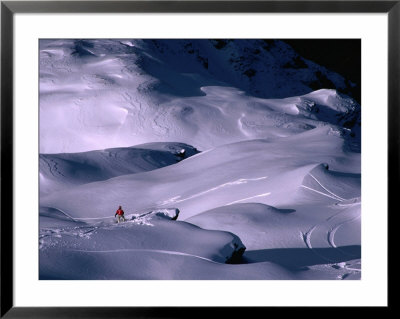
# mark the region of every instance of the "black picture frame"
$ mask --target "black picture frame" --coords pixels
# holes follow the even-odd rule
[[[400,72],[400,1],[280,1],[282,0],[266,1],[259,1],[1,1],[1,283],[1,317],[10,318],[169,318],[216,315],[214,316],[225,316],[231,314],[248,316],[260,307],[241,307],[236,309],[220,307],[215,308],[203,307],[194,309],[190,307],[59,307],[15,307],[13,300],[13,220],[12,216],[13,208],[13,62],[13,21],[15,13],[114,13],[125,12],[196,13],[203,12],[207,13],[238,12],[254,13],[258,12],[279,13],[388,13],[388,19],[388,131],[388,170],[388,218],[390,218],[389,212],[398,213],[395,193],[399,186],[399,139]],[[308,313],[307,307],[291,307],[290,310],[297,314]],[[380,309],[390,309],[391,298],[389,297],[388,306]],[[337,312],[336,308],[329,311]]]

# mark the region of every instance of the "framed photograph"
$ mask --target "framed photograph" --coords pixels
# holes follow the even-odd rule
[[[396,1],[1,1],[1,316],[12,317],[188,317],[194,312],[222,315],[230,311],[247,313],[262,307],[284,307],[297,311],[309,311],[309,307],[389,307],[388,239],[389,211],[394,209],[393,191],[398,185],[399,26],[400,4]]]

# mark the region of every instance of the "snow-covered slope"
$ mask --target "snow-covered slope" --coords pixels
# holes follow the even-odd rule
[[[272,204],[289,202],[297,191],[302,190],[301,186],[306,175],[320,163],[328,163],[332,169],[343,172],[359,173],[359,154],[348,155],[343,149],[344,139],[335,135],[339,132],[327,126],[289,137],[272,140],[253,140],[224,145],[191,157],[174,165],[147,172],[111,178],[103,182],[96,182],[72,188],[62,192],[56,192],[41,198],[41,205],[49,207],[58,207],[73,217],[86,218],[112,216],[116,205],[128,206],[131,213],[158,207],[179,206],[181,213],[180,218],[188,218],[199,213],[219,206],[243,202],[255,201],[268,204]]]
[[[173,165],[142,173],[124,175],[99,182],[90,183],[41,197],[41,206],[55,209],[80,222],[95,222],[112,219],[115,210],[118,205],[125,207],[127,216],[163,208],[176,207],[181,211],[178,218],[206,229],[229,231],[239,236],[247,250],[244,255],[248,263],[267,262],[297,268],[307,265],[342,262],[347,260],[360,258],[360,216],[359,203],[360,189],[359,154],[348,154],[343,147],[344,139],[328,126],[290,137],[276,139],[275,141],[255,140],[229,144],[198,154]],[[299,263],[287,264],[288,252],[297,248],[303,257]],[[279,254],[271,256],[271,250],[283,249]],[[166,232],[155,224],[155,232]],[[124,242],[138,242],[125,238]],[[175,234],[178,230],[167,230]],[[308,251],[315,251],[307,257]]]
[[[240,139],[287,135],[319,125],[321,120],[336,124],[344,116],[349,126],[355,126],[360,107],[352,99],[344,98],[335,91],[307,94],[317,88],[326,88],[318,78],[328,79],[330,88],[342,89],[349,85],[342,77],[298,56],[288,45],[279,41],[236,40],[232,41],[181,40],[41,40],[40,48],[40,153],[78,152],[115,147],[129,146],[156,141],[183,142],[203,150]],[[293,96],[301,96],[287,101],[275,100]],[[292,117],[300,114],[302,119],[298,121]]]
[[[58,231],[54,229],[42,229],[41,240],[41,251],[42,256],[41,271],[48,276],[55,272],[60,276],[66,271],[65,266],[70,269],[70,263],[64,263],[71,255],[110,254],[121,252],[130,252],[160,254],[168,254],[186,256],[222,263],[229,261],[236,253],[245,248],[238,237],[226,232],[205,230],[184,222],[174,222],[160,214],[154,214],[149,218],[137,218],[131,221],[116,225],[112,223],[103,222],[89,228],[83,226],[63,229]],[[54,260],[52,256],[59,246],[64,247],[64,251],[57,263],[45,263]],[[121,279],[118,271],[114,276]],[[65,264],[60,270],[59,264]],[[132,277],[136,271],[132,269]],[[45,258],[48,254],[52,258]],[[162,271],[158,275],[163,276]],[[133,265],[128,265],[129,269]]]
[[[354,85],[339,75],[302,58],[283,42],[258,40],[41,40],[40,48],[40,279],[359,279],[361,258],[361,140],[361,106],[351,98],[341,93]],[[125,211],[127,222],[117,225],[113,215],[120,204]],[[186,151],[184,157],[178,154],[182,148]]]
[[[180,143],[149,143],[126,148],[117,148],[77,153],[45,154],[40,154],[39,159],[40,191],[42,195],[74,186],[96,181],[99,181],[122,175],[138,173],[155,169],[176,163],[199,152],[196,149],[188,145]]]

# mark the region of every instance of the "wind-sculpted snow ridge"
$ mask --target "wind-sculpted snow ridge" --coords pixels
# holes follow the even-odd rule
[[[144,227],[160,234],[158,218],[173,223],[178,212],[170,207],[179,208],[179,220],[207,229],[235,234],[247,248],[242,259],[236,259],[243,267],[258,267],[263,264],[276,266],[287,271],[285,277],[281,274],[276,278],[297,279],[309,279],[313,274],[320,279],[357,279],[360,275],[360,270],[351,270],[351,266],[339,267],[343,263],[350,265],[360,258],[360,154],[349,152],[345,147],[345,138],[328,125],[283,138],[243,141],[218,147],[195,155],[176,164],[145,172],[125,175],[98,182],[91,183],[41,197],[40,204],[48,210],[47,219],[55,209],[72,220],[79,222],[99,223],[113,220],[113,214],[118,205],[122,205],[126,211],[129,223],[110,227]],[[119,258],[133,260],[143,255],[162,260],[179,260],[189,257],[180,253],[203,257],[201,263],[214,259],[207,255],[177,249],[152,247],[156,250],[165,250],[172,253],[135,251],[129,256],[122,254]],[[74,260],[84,258],[88,262],[107,261],[110,249],[102,247],[100,253],[75,251],[67,254]],[[54,271],[42,263],[45,277]],[[156,274],[144,271],[143,276],[158,278]],[[78,242],[85,240],[86,232],[83,237],[75,236]],[[184,278],[173,273],[168,278]],[[172,231],[179,238],[180,228]],[[51,237],[60,236],[60,232],[52,232]],[[192,276],[205,278],[203,273]],[[217,272],[222,279],[228,277]],[[88,241],[94,240],[93,233]],[[257,271],[255,277],[262,274]],[[116,274],[110,278],[119,278]]]
[[[359,174],[359,165],[360,153],[349,153],[343,149],[344,139],[332,133],[331,128],[326,126],[289,137],[272,140],[259,140],[245,141],[226,145],[196,155],[174,165],[168,166],[152,171],[115,177],[101,182],[96,182],[75,187],[59,193],[55,193],[40,197],[41,206],[60,208],[73,217],[85,218],[112,216],[117,204],[134,211],[152,208],[178,207],[181,211],[179,219],[185,219],[210,209],[235,203],[258,202],[274,206],[290,201],[299,189],[305,192],[304,197],[320,195],[301,187],[304,178],[316,165],[327,162],[333,171]]]
[[[171,277],[182,276],[181,272],[186,272],[184,268],[177,267],[181,262],[181,258],[169,260],[175,267],[165,267],[164,271],[159,268],[161,261],[167,256],[175,256],[193,259],[192,263],[203,261],[213,264],[222,264],[231,262],[238,259],[243,253],[245,247],[237,236],[228,232],[205,230],[185,222],[174,221],[174,214],[170,215],[172,210],[165,210],[160,212],[156,211],[140,216],[134,216],[121,224],[115,224],[115,220],[110,219],[88,223],[76,222],[76,221],[65,224],[63,219],[53,218],[53,223],[42,224],[40,232],[40,279],[47,279],[92,279],[139,279],[147,273],[149,274],[149,279],[167,279]],[[132,263],[119,265],[120,270],[115,272],[115,258],[132,259],[132,257],[139,258],[142,264],[146,264],[147,269],[133,267]],[[87,264],[93,256],[95,260],[97,256],[101,256],[102,264],[94,267]],[[98,266],[103,270],[100,274],[97,270]],[[45,211],[41,218],[45,216]]]
[[[186,143],[203,150],[240,140],[293,135],[328,123],[344,127],[359,137],[360,107],[355,101],[335,91],[350,85],[340,76],[301,58],[288,45],[278,41],[235,40],[226,42],[202,40],[81,40],[42,40],[40,46],[40,153],[80,152],[115,147],[126,147],[153,141],[177,141]],[[316,85],[321,77],[328,79],[333,90],[322,90],[311,92],[327,85]],[[297,68],[299,62],[303,67]]]
[[[65,216],[45,217],[54,221],[44,225],[42,219],[47,212],[42,210],[41,220],[39,262],[40,260],[40,271],[39,278],[43,280],[105,280],[150,279],[217,280],[248,279],[256,280],[277,279],[285,280],[300,279],[354,279],[353,272],[359,272],[361,268],[352,261],[337,263],[327,266],[310,266],[308,272],[288,269],[274,262],[262,261],[255,263],[238,263],[245,247],[238,237],[229,232],[206,230],[185,222],[174,221],[165,215],[155,211],[133,217],[126,222],[118,224],[111,220],[96,221],[92,223],[86,223],[69,220],[70,224],[65,224]]]
[[[191,223],[207,229],[223,229],[234,233],[239,236],[246,246],[248,250],[265,249],[277,246],[277,241],[284,246],[290,245],[290,239],[294,243],[298,241],[298,237],[296,233],[292,238],[282,234],[282,230],[279,226],[280,223],[285,223],[286,230],[290,223],[295,224],[299,216],[294,209],[279,209],[268,205],[255,202],[249,203],[240,203],[219,207],[196,215],[185,220]],[[279,237],[277,233],[281,233]]]
[[[360,264],[361,250],[360,187],[360,174],[341,173],[329,171],[327,165],[321,164],[312,169],[304,178],[302,183],[292,200],[279,208],[259,203],[234,204],[216,208],[196,215],[186,220],[203,228],[228,231],[234,233],[240,237],[247,249],[243,256],[243,262],[249,263],[272,262],[289,269],[300,270],[312,270],[302,274],[308,278],[317,279],[324,274],[336,275],[336,279],[360,279],[361,267],[353,267],[354,263]]]
[[[164,143],[149,143],[126,148],[117,148],[86,152],[78,153],[44,154],[39,154],[40,191],[42,195],[68,188],[74,186],[107,179],[123,175],[136,173],[153,170],[161,167],[174,164],[199,152],[191,146],[181,143]]]
[[[334,279],[361,279],[361,106],[346,93],[352,92],[353,84],[340,76],[299,56],[285,42],[263,40],[40,40],[40,279]],[[114,214],[120,204],[125,212],[126,222],[116,224]]]
[[[277,40],[248,40],[244,39],[228,40],[204,40],[198,39],[176,40],[171,39],[143,40],[129,39],[71,40],[40,40],[41,66],[46,72],[52,63],[57,63],[61,71],[71,71],[73,64],[80,64],[97,62],[99,66],[103,66],[102,62],[111,58],[117,60],[123,65],[122,71],[128,74],[137,69],[160,81],[154,81],[153,86],[159,90],[174,90],[178,93],[184,94],[188,92],[190,87],[197,88],[199,81],[209,81],[208,85],[218,83],[227,83],[261,97],[274,97],[281,98],[289,96],[304,94],[313,90],[318,83],[332,86],[348,91],[355,85],[338,74],[301,57],[285,42]],[[98,79],[104,84],[113,80],[109,79]],[[179,89],[183,85],[185,90]]]

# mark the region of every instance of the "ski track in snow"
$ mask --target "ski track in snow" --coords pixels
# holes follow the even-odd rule
[[[329,134],[341,139],[339,126],[346,121],[352,122],[356,104],[334,90],[320,90],[308,93],[313,87],[310,83],[319,73],[337,88],[350,88],[345,79],[336,74],[309,63],[278,41],[252,44],[234,40],[218,49],[219,43],[203,44],[182,39],[176,44],[162,43],[167,40],[106,40],[104,48],[101,41],[58,40],[54,43],[46,42],[41,43],[41,109],[45,147],[67,153],[77,148],[96,148],[100,145],[136,143],[155,139],[160,142],[187,139],[204,151],[187,159],[197,165],[195,158],[225,144],[244,140],[263,139],[274,141],[280,137],[290,137],[269,157],[267,152],[260,158],[280,160],[280,152],[289,152],[295,162],[307,163],[329,157],[342,156],[343,161],[337,161],[338,168],[348,165],[351,172],[359,162],[330,148],[331,136],[314,140],[314,134],[307,135],[312,139],[289,139],[298,133],[329,124],[336,128],[330,128]],[[207,198],[223,196],[224,200],[219,206],[226,206],[245,202],[268,202],[273,189],[268,189],[267,176],[245,179],[239,170],[213,181],[194,174],[194,179],[182,180],[177,189],[157,188],[152,200],[137,201],[145,208],[136,209],[133,214],[126,214],[126,223],[116,224],[114,215],[94,218],[99,211],[86,212],[82,209],[76,213],[69,203],[50,201],[43,215],[43,228],[39,229],[40,249],[48,245],[63,249],[71,240],[97,239],[98,230],[137,230],[136,224],[154,226],[150,222],[160,211],[170,217],[169,207],[185,202],[182,206],[186,208],[197,204]],[[300,237],[306,247],[329,263],[324,249],[344,254],[344,245],[358,239],[358,220],[361,216],[358,199],[344,199],[333,191],[337,190],[344,197],[348,196],[340,187],[308,173],[310,185],[299,185],[306,206],[313,205],[313,200],[317,199],[319,211],[314,207],[315,216],[294,214],[294,222],[299,216]],[[181,249],[170,245],[168,250],[137,249],[95,250],[73,250],[79,247],[69,247],[70,251],[88,254],[141,252],[189,257],[220,264],[208,258],[177,251]],[[43,157],[42,165],[49,168],[48,176],[60,177],[63,172],[62,163]],[[356,263],[338,263],[341,270],[348,269],[337,278],[349,280],[348,276],[361,271]],[[293,235],[287,233],[287,224],[281,222],[282,241]],[[304,141],[305,151],[315,146],[315,153],[296,150]],[[250,167],[246,174],[253,175],[252,167],[264,169],[265,162]],[[283,188],[295,182],[289,179],[276,186]],[[112,161],[118,160],[116,152],[109,152]],[[116,255],[103,255],[106,260],[111,262]],[[213,70],[207,68],[215,62],[222,62]],[[278,208],[280,198],[276,197],[272,201]],[[303,80],[296,75],[298,66],[303,76]],[[186,108],[195,112],[187,118]],[[206,68],[202,59],[209,56]],[[71,111],[64,120],[65,109]],[[51,205],[62,206],[66,212]],[[148,187],[140,181],[138,187]],[[199,89],[203,94],[192,94]],[[257,50],[261,44],[265,50]],[[149,204],[157,207],[144,207]],[[246,72],[258,70],[253,74]]]
[[[356,216],[347,216],[347,210],[343,208],[340,212],[331,216],[321,223],[313,226],[307,231],[305,233],[301,232],[302,238],[307,248],[311,249],[314,253],[325,260],[330,261],[329,259],[316,252],[313,248],[312,243],[312,235],[315,230],[321,231],[326,234],[326,240],[329,246],[333,248],[338,249],[342,254],[348,255],[337,247],[334,240],[335,234],[339,228],[346,224],[346,223],[350,223],[360,218],[361,216],[359,212]],[[319,194],[339,201],[339,202],[335,204],[342,207],[353,206],[360,203],[353,203],[344,205],[340,205],[340,201],[341,202],[347,200],[332,192],[325,187],[319,180],[309,173],[309,174],[321,187],[330,194],[326,194],[304,185],[300,186],[304,188],[310,190]],[[335,222],[333,226],[331,222]]]
[[[243,202],[243,201],[256,198],[269,196],[271,193],[272,192],[268,192],[266,193],[257,195],[245,198],[240,200],[234,201],[225,205],[226,206],[228,206],[236,203]]]
[[[336,244],[334,240],[335,234],[339,228],[348,223],[350,223],[360,218],[361,214],[359,213],[355,216],[348,216],[348,211],[345,209],[338,213],[328,218],[323,222],[319,224],[313,226],[306,232],[301,234],[306,247],[310,249],[318,256],[329,262],[333,261],[317,252],[313,249],[312,240],[312,235],[316,230],[325,234],[325,239],[328,245],[332,248],[336,249],[346,256],[352,256],[340,249]],[[314,241],[323,239],[323,235],[319,235],[318,237],[314,237]],[[335,222],[333,226],[331,222]]]
[[[52,207],[55,209],[60,212],[67,217],[73,221],[78,221],[78,220],[74,218],[61,209],[60,209],[56,207]]]
[[[307,248],[312,249],[312,246],[310,241],[311,235],[314,230],[316,227],[316,225],[314,225],[306,232],[305,233],[301,232],[303,240]]]
[[[307,186],[303,185],[300,186],[304,188],[312,191],[327,197],[331,198],[335,200],[339,200],[337,199],[339,198],[331,196],[322,192],[316,190]]]
[[[225,183],[212,188],[202,192],[200,192],[186,198],[180,199],[178,199],[182,197],[180,196],[176,196],[166,200],[160,203],[161,207],[162,206],[174,203],[179,203],[185,201],[202,196],[203,195],[226,187],[236,185],[245,184],[250,181],[257,181],[262,180],[268,178],[268,176],[262,176],[264,177],[246,179],[242,178],[235,181]],[[267,196],[264,194],[260,195],[258,195],[250,198],[263,196]],[[243,200],[239,200],[241,201],[245,200],[244,198]],[[271,193],[267,193],[268,195]]]
[[[312,177],[322,188],[335,197],[337,197],[338,200],[342,201],[346,200],[336,194],[328,190],[325,186],[321,184],[321,182],[310,173],[308,175]]]
[[[55,207],[53,208],[59,211],[67,217],[74,221],[79,221],[92,220],[92,221],[96,220],[100,220],[115,219],[115,217],[114,215],[102,217],[73,217],[61,209]],[[135,219],[139,217],[139,218],[144,216],[153,212],[149,210],[155,210],[158,208],[156,207],[150,207],[146,209],[142,209],[139,211],[145,211],[147,212],[139,216],[136,216]],[[126,218],[134,216],[134,214],[125,214]]]
[[[49,238],[62,238],[62,236],[76,236],[81,238],[90,239],[92,233],[97,230],[98,227],[91,227],[86,226],[82,227],[77,227],[66,229],[68,228],[54,229],[48,229],[46,228],[40,229],[39,238],[39,249],[45,248],[45,247],[49,245],[51,246],[53,244],[50,242],[48,243],[44,241]]]
[[[92,234],[100,228],[104,229],[114,227],[124,226],[124,223],[133,223],[137,225],[154,226],[154,225],[150,223],[147,219],[139,219],[141,218],[133,220],[127,220],[126,222],[107,225],[101,225],[97,226],[91,225],[86,226],[70,227],[60,228],[56,229],[46,228],[41,228],[39,235],[39,247],[40,249],[44,248],[49,245],[52,245],[52,243],[46,243],[45,240],[49,238],[61,238],[64,236],[74,236],[87,239],[90,239]]]
[[[88,217],[84,218],[80,217],[73,217],[66,213],[66,212],[59,208],[54,207],[54,209],[58,210],[59,211],[67,217],[74,221],[94,220],[102,220],[107,219],[114,218],[114,216],[100,217]]]
[[[144,252],[159,253],[163,254],[176,255],[190,257],[198,258],[216,264],[222,264],[220,263],[204,257],[190,254],[176,251],[161,250],[145,249],[117,249],[115,250],[105,250],[99,251],[79,250],[69,250],[71,251],[87,253],[109,253],[130,252]]]
[[[342,207],[348,207],[358,205],[360,205],[360,202],[354,202],[350,203],[336,203],[335,205]]]
[[[337,230],[342,226],[347,223],[353,222],[361,217],[360,214],[351,217],[347,217],[347,210],[343,210],[338,213],[329,217],[323,222],[319,224],[312,226],[306,233],[302,233],[303,240],[308,248],[313,249],[311,242],[311,236],[314,230],[318,228],[319,229],[323,227],[327,229],[326,234],[327,241],[329,245],[333,248],[338,248],[334,241],[334,236]],[[331,221],[339,218],[339,222],[331,226]],[[341,217],[345,214],[346,216]]]
[[[316,181],[323,189],[329,193],[329,194],[324,193],[310,187],[303,185],[301,185],[301,187],[312,191],[322,195],[336,200],[340,202],[347,200],[327,189],[327,187],[322,184],[317,178],[310,173],[307,174]]]
[[[326,258],[322,255],[313,249],[311,242],[311,236],[313,232],[318,226],[319,225],[314,225],[305,233],[301,232],[303,240],[307,248],[309,249],[316,255],[329,263],[332,261]]]
[[[360,214],[350,219],[345,219],[345,220],[340,222],[332,227],[328,232],[327,237],[327,239],[330,245],[334,248],[338,248],[335,243],[334,241],[334,237],[337,230],[341,227],[347,223],[353,222],[361,217]],[[334,215],[336,216],[340,215],[338,214],[339,215]],[[343,211],[342,213],[344,213]]]
[[[92,224],[88,224],[84,226],[80,226],[72,227],[72,226],[61,228],[41,228],[39,236],[40,248],[44,248],[44,239],[51,237],[60,238],[64,235],[69,236],[77,236],[86,238],[90,238],[91,233],[92,233],[100,228],[120,227],[131,224],[150,226],[155,226],[149,222],[152,218],[147,216],[155,212],[151,211],[140,215],[134,217],[136,218],[129,219],[128,220],[129,216],[133,217],[135,215],[126,215],[126,221],[122,223],[115,223],[113,222],[109,224],[100,223]],[[98,219],[107,219],[105,218],[95,218]],[[111,217],[114,222],[115,218]],[[67,216],[69,215],[63,212]]]

